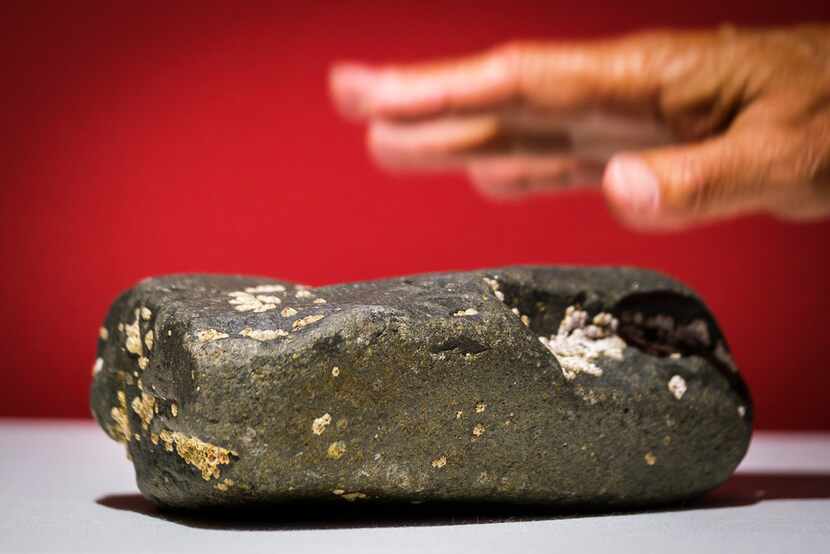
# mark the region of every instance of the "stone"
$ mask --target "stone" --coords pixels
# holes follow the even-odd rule
[[[142,494],[162,506],[179,508],[244,507],[327,502],[347,504],[466,503],[521,504],[600,509],[664,504],[696,497],[724,482],[742,459],[751,436],[751,401],[713,316],[693,292],[671,279],[649,271],[625,268],[512,267],[499,269],[422,275],[314,288],[264,278],[208,275],[181,275],[147,279],[117,298],[100,330],[90,404],[98,422],[111,438],[126,444]]]

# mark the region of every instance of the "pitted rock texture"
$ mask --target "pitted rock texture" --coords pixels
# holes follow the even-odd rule
[[[715,321],[701,301],[683,285],[653,272],[623,268],[515,267],[480,271],[434,274],[313,288],[263,278],[205,275],[178,275],[145,280],[116,300],[101,330],[91,397],[92,409],[103,430],[126,445],[143,495],[162,505],[185,508],[315,502],[362,503],[484,502],[603,507],[654,505],[694,497],[724,482],[744,456],[751,433],[752,404]]]

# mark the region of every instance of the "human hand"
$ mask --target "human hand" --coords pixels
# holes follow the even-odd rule
[[[810,25],[784,29],[739,30],[729,27],[701,32],[648,32],[615,39],[578,43],[514,43],[468,58],[407,66],[335,65],[330,76],[331,93],[342,114],[367,121],[369,151],[382,166],[401,169],[455,168],[466,172],[480,191],[495,197],[517,197],[599,182],[612,211],[625,223],[641,229],[669,229],[750,212],[768,212],[784,218],[804,219],[830,214],[830,25]]]

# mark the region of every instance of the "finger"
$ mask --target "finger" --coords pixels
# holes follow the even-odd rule
[[[696,144],[668,147],[617,155],[608,163],[603,180],[603,191],[612,210],[627,224],[642,229],[667,229],[683,227],[712,219],[770,208],[795,193],[798,181],[791,168],[793,159],[781,140],[760,128],[748,133],[731,133]]]
[[[376,121],[371,124],[368,133],[368,143],[370,152],[377,162],[383,166],[396,169],[416,168],[420,169],[452,167],[463,162],[465,153],[480,147],[495,139],[499,133],[499,121],[496,116],[479,116],[449,117],[438,120],[412,123],[398,123],[386,121]]]
[[[517,83],[512,56],[496,51],[456,60],[402,67],[383,67],[377,68],[356,64],[338,64],[331,70],[329,82],[331,94],[341,112],[347,116],[356,118],[379,117],[403,118],[435,114],[456,109],[470,109],[498,104],[514,96]]]
[[[661,83],[689,67],[698,56],[708,34],[649,33],[602,41],[569,44],[519,43],[497,48],[482,54],[437,63],[376,67],[354,64],[338,64],[330,72],[330,89],[335,102],[345,114],[358,117],[404,118],[430,116],[450,111],[490,108],[519,100],[550,109],[571,110],[602,103],[610,103],[626,109],[654,108]]]
[[[468,176],[478,191],[487,196],[494,198],[517,198],[533,194],[560,192],[567,189],[598,184],[602,174],[603,163],[598,161],[584,160],[568,157],[555,157],[523,156],[519,155],[485,158],[472,160],[467,167]]]

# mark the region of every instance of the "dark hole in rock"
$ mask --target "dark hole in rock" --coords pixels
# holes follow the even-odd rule
[[[694,355],[709,356],[718,342],[723,340],[720,334],[704,311],[702,305],[693,299],[670,291],[628,295],[614,307],[613,313],[619,320],[618,334],[629,345],[637,348],[653,356],[664,357],[676,354],[683,356]]]
[[[721,368],[731,372],[733,366],[722,335],[706,312],[705,306],[695,299],[672,291],[637,293],[626,296],[610,309],[600,298],[585,292],[575,292],[571,295],[553,294],[543,290],[507,281],[500,281],[498,290],[504,295],[504,302],[509,308],[518,310],[519,314],[528,316],[530,330],[538,336],[550,336],[556,334],[568,306],[576,306],[587,311],[592,316],[602,311],[610,311],[619,321],[617,333],[629,346],[656,357],[667,357],[672,355],[705,357]]]

